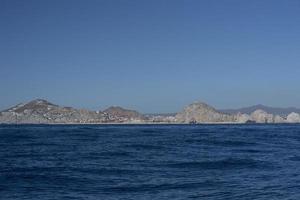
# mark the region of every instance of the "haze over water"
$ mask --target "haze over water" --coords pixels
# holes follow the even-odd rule
[[[59,199],[177,199],[198,199],[225,200],[282,199],[299,200],[300,194],[300,125],[285,124],[281,125],[80,125],[76,126],[72,125],[63,126],[59,125],[0,125],[0,199],[38,199],[42,200]]]

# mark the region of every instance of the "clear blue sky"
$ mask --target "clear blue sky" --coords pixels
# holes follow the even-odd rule
[[[139,110],[144,113],[159,112],[173,112],[181,110],[183,106],[196,100],[201,100],[220,108],[233,108],[260,103],[275,106],[300,106],[300,0],[184,0],[180,1],[172,0],[127,0],[80,0],[35,0],[0,0],[0,109],[36,98],[44,98],[58,104],[91,109],[102,109],[110,105],[118,105]]]

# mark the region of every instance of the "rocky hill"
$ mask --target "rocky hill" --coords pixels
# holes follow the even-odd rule
[[[201,102],[195,102],[185,107],[183,111],[179,113],[175,116],[176,122],[181,123],[204,123],[225,122],[234,122],[236,118],[232,115],[223,113],[218,111],[214,108],[205,103]]]
[[[70,107],[62,107],[54,104],[42,99],[37,99],[27,103],[19,104],[16,106],[0,112],[0,123],[8,123],[31,124],[75,124],[98,123],[121,123],[125,122],[127,123],[138,122],[144,120],[143,115],[137,112],[132,110],[128,110],[120,107],[111,107],[107,109],[103,112],[99,111],[93,111],[82,109],[77,109]]]
[[[116,120],[120,122],[136,121],[136,122],[145,120],[146,119],[143,115],[138,112],[134,110],[125,109],[121,107],[117,106],[113,106],[103,111],[103,112],[107,114],[111,117],[110,120],[114,121]]]
[[[107,121],[108,116],[101,112],[90,111],[82,109],[76,109],[69,107],[61,107],[42,99],[38,99],[28,102],[30,103],[21,104],[6,110],[0,113],[0,122],[3,123],[34,123],[32,124],[41,123],[51,124],[58,123],[101,123]]]

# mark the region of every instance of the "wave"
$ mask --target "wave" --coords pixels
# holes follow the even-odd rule
[[[87,156],[81,156],[82,158],[87,159],[97,159],[104,158],[106,157],[111,159],[112,158],[117,157],[115,158],[122,157],[132,157],[132,156],[129,152],[119,151],[106,151],[108,152],[92,153],[91,153]]]
[[[104,188],[102,189],[110,193],[119,193],[138,192],[155,192],[162,191],[167,190],[165,191],[172,190],[183,190],[188,189],[188,190],[200,188],[205,188],[213,186],[217,186],[221,184],[220,183],[216,181],[204,181],[200,182],[184,182],[186,183],[180,182],[171,183],[153,184],[143,184],[127,186],[118,186],[114,187]]]
[[[157,145],[141,144],[134,144],[132,145],[126,145],[122,147],[133,149],[140,150],[159,150],[164,149],[167,147]]]
[[[268,162],[251,159],[246,159],[228,158],[228,159],[209,161],[197,161],[185,162],[181,162],[170,164],[165,165],[165,166],[170,168],[185,169],[203,169],[210,170],[208,169],[217,170],[223,170],[238,169],[259,168],[265,168],[263,169],[269,168],[272,166]]]
[[[258,144],[256,143],[243,141],[233,140],[226,140],[208,139],[188,139],[184,141],[187,143],[197,143],[205,145],[223,146],[225,147],[242,146],[253,146]]]

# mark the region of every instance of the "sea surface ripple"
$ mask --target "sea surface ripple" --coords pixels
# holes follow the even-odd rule
[[[37,199],[41,200],[64,199],[106,199],[110,200],[125,199],[151,200],[156,199],[186,199],[227,200],[279,199],[300,200],[300,125],[282,124],[280,125],[65,125],[0,125],[0,199],[10,200],[15,199]]]

